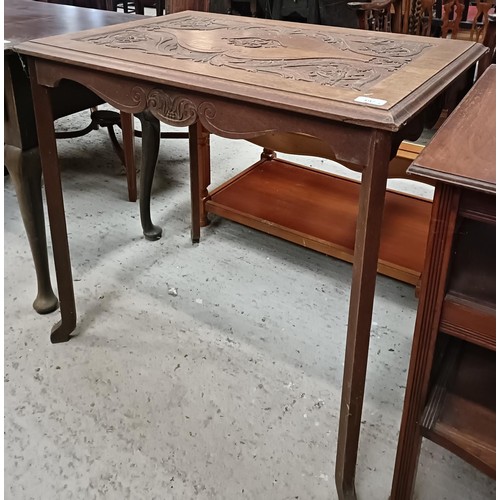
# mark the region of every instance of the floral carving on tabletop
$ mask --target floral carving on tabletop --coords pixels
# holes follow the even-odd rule
[[[244,37],[242,38],[223,38],[228,44],[241,47],[254,48],[278,48],[284,46],[278,40],[272,39],[264,39],[256,37]]]
[[[419,41],[404,40],[350,32],[341,33],[284,26],[279,28],[245,23],[230,17],[225,19],[187,14],[172,20],[167,19],[120,30],[109,31],[104,34],[82,37],[79,41],[121,49],[131,49],[149,54],[202,63],[249,72],[259,72],[277,75],[283,78],[329,86],[359,90],[411,62],[433,44]],[[186,31],[200,32],[220,30],[220,37],[210,35],[206,46],[195,46]],[[312,58],[296,55],[296,50],[304,45],[318,48],[320,55]],[[282,56],[284,48],[292,55],[287,58]],[[265,53],[259,51],[265,48]]]
[[[177,38],[174,34],[161,32],[156,30],[147,30],[147,34],[136,28],[132,28],[122,32],[113,32],[102,35],[91,36],[80,39],[82,41],[93,43],[97,45],[103,45],[111,48],[126,49],[131,49],[153,55],[172,56],[178,59],[189,59],[198,62],[204,62],[208,61],[219,53],[203,52],[196,52],[185,48],[180,45]]]
[[[406,64],[410,62],[427,48],[432,47],[431,43],[416,41],[405,41],[377,37],[365,34],[361,35],[347,34],[340,36],[335,36],[328,34],[318,32],[317,37],[328,44],[334,46],[340,50],[357,54],[369,55],[384,61],[392,61],[394,65],[396,63]]]
[[[144,32],[132,29],[128,29],[123,31],[115,33],[111,35],[99,35],[87,37],[81,40],[93,43],[97,45],[104,45],[111,46],[111,42],[114,47],[125,48],[129,47],[136,49],[138,45],[151,43],[150,42],[154,40]]]

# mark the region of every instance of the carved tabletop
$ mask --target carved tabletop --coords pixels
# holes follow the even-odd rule
[[[273,106],[365,125],[377,123],[379,128],[396,130],[428,102],[431,97],[444,88],[460,74],[464,66],[476,60],[481,50],[480,46],[466,41],[454,41],[374,32],[369,34],[358,30],[291,23],[226,16],[200,12],[183,12],[158,19],[154,18],[76,34],[52,37],[23,45],[22,51],[55,60],[66,60],[69,53],[72,64],[95,67],[102,70],[190,88]]]
[[[373,33],[327,26],[307,25],[198,12],[183,12],[160,18],[152,18],[108,28],[43,39],[23,44],[18,50],[28,55],[36,113],[61,306],[61,322],[53,328],[52,342],[66,342],[76,326],[76,311],[56,145],[51,118],[50,89],[66,78],[81,83],[123,112],[138,114],[142,121],[143,145],[143,164],[141,168],[141,220],[146,237],[153,239],[160,236],[162,230],[152,224],[149,213],[151,186],[159,147],[160,129],[158,120],[174,125],[189,126],[192,223],[193,240],[199,239],[200,219],[200,199],[210,178],[204,165],[209,157],[207,142],[202,135],[207,131],[230,138],[250,139],[267,134],[298,133],[322,140],[335,152],[335,158],[361,167],[362,173],[356,231],[336,465],[336,482],[340,500],[356,498],[354,483],[376,277],[379,244],[389,162],[404,137],[420,133],[427,112],[450,86],[471,79],[475,63],[487,49],[476,43],[382,33]]]

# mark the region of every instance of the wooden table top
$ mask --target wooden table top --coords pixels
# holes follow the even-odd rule
[[[143,16],[139,16],[95,9],[90,9],[59,4],[53,4],[31,0],[4,0],[4,51],[12,49],[23,42],[38,38],[57,35],[128,22],[134,19],[143,19]]]
[[[255,103],[375,128],[396,131],[476,61],[485,51],[484,46],[472,42],[363,31],[336,27],[301,24],[200,12],[182,12],[159,18],[148,18],[122,25],[38,40],[21,45],[18,50],[26,54],[112,73]]]
[[[481,191],[496,193],[496,65],[491,65],[477,82],[444,124],[439,129],[427,146],[409,168],[408,172]]]

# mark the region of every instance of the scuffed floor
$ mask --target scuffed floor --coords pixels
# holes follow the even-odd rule
[[[216,499],[335,499],[334,466],[351,265],[219,218],[203,230],[200,245],[190,245],[188,150],[186,140],[162,140],[152,204],[153,220],[164,228],[164,238],[154,243],[142,239],[138,204],[126,202],[126,182],[104,129],[80,139],[59,141],[78,316],[77,336],[67,344],[50,345],[49,332],[59,313],[39,317],[31,307],[35,292],[34,271],[11,180],[5,179],[5,499]],[[356,482],[359,500],[385,500],[389,497],[416,307],[413,288],[382,276],[378,279]],[[422,500],[490,499],[495,497],[495,483],[437,446],[424,441],[415,495]],[[211,142],[214,186],[258,159],[259,149],[247,143],[213,138]],[[304,163],[334,170],[330,161],[303,159]],[[72,123],[87,120],[85,113]]]

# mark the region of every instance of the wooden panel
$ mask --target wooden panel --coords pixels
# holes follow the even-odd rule
[[[409,169],[410,172],[483,191],[495,193],[496,179],[496,144],[495,140],[496,122],[496,72],[495,65],[491,65],[445,123],[440,128],[427,146]]]
[[[128,22],[142,18],[139,16],[108,11],[82,8],[67,5],[57,5],[29,0],[4,0],[4,17],[9,20],[4,25],[4,39],[10,43],[4,43],[4,50],[10,49],[23,42],[38,38],[69,33]]]
[[[181,12],[188,10],[201,11],[208,12],[209,8],[210,0],[166,0],[166,14],[170,14],[174,13]]]
[[[431,427],[423,430],[424,435],[440,445],[448,449],[492,477],[495,477],[496,463],[496,413],[495,382],[496,372],[495,353],[471,344],[464,343],[461,355],[454,374],[446,387],[435,387],[436,391],[445,391],[443,396],[435,400],[440,402],[440,406],[437,410],[428,407],[428,411],[437,412],[437,417],[431,423]]]
[[[460,214],[464,217],[484,222],[495,224],[496,222],[496,197],[492,195],[488,196],[480,192],[468,190],[463,190],[460,202]]]
[[[494,306],[490,307],[455,296],[448,294],[445,299],[440,322],[440,330],[454,336],[468,341],[492,350],[496,350],[496,312]]]
[[[354,181],[281,160],[262,160],[211,193],[206,202],[207,211],[347,261],[352,262],[358,206],[359,184]],[[387,191],[379,261],[379,272],[412,284],[416,284],[422,271],[431,209],[431,203],[427,200]]]
[[[480,57],[486,49],[477,43],[456,41],[452,44],[440,39],[374,32],[369,35],[360,31],[327,26],[317,26],[198,12],[184,12],[122,25],[119,29],[111,28],[47,39],[23,45],[22,52],[58,60],[67,60],[69,53],[74,64],[100,68],[107,72],[113,72],[168,84],[184,86],[213,94],[237,96],[238,99],[305,113],[364,125],[377,123],[380,128],[397,130],[430,102]]]
[[[457,221],[454,240],[453,254],[451,260],[447,288],[450,293],[478,303],[482,303],[494,309],[496,301],[496,226],[492,224],[469,219],[462,218]]]

